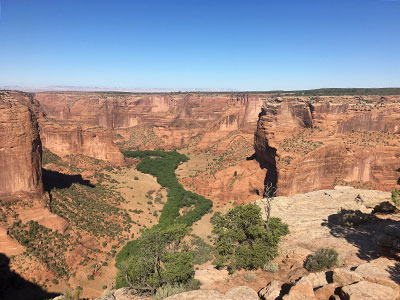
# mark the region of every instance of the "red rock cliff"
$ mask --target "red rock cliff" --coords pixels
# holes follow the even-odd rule
[[[41,163],[42,147],[39,132],[38,124],[34,113],[25,105],[21,103],[14,97],[12,92],[8,92],[0,91],[0,189],[0,200],[6,201],[15,199],[22,196],[36,197],[40,197],[43,191],[41,177]],[[25,101],[29,101],[28,96],[21,96],[22,98],[26,97]]]
[[[307,192],[320,189],[331,188],[336,184],[349,184],[381,190],[390,190],[395,186],[398,175],[396,171],[400,166],[400,96],[394,96],[384,100],[379,97],[370,95],[369,99],[350,97],[321,97],[317,99],[299,98],[290,98],[276,99],[265,103],[262,109],[255,134],[255,148],[257,157],[262,167],[268,169],[266,181],[277,185],[279,195],[289,195]]]
[[[221,95],[181,94],[175,95],[157,94],[151,95],[129,94],[85,93],[39,93],[35,96],[49,117],[59,120],[81,122],[90,125],[101,126],[121,135],[124,139],[129,140],[129,146],[133,147],[158,148],[178,148],[189,145],[194,139],[200,139],[199,147],[206,147],[215,142],[222,136],[239,129],[249,134],[253,134],[255,129],[263,97],[259,95]]]

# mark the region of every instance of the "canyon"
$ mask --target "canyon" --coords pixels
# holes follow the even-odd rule
[[[26,106],[20,103],[14,98],[6,92],[0,92],[0,138],[2,142],[0,146],[0,169],[2,170],[0,174],[0,200],[5,201],[8,199],[12,199],[24,197],[40,197],[43,192],[41,173],[41,164],[42,146],[39,134],[39,129],[37,119],[31,110]]]
[[[291,195],[326,188],[331,188],[336,184],[347,184],[389,191],[396,180],[397,170],[400,166],[400,96],[296,96],[288,95],[280,97],[270,94],[142,94],[110,93],[49,93],[36,93],[35,98],[49,119],[72,124],[84,132],[94,128],[112,131],[113,141],[122,148],[158,149],[180,149],[198,158],[198,164],[189,166],[187,172],[181,171],[181,181],[199,193],[225,203],[231,200],[238,203],[252,202],[263,193],[264,184],[274,184],[279,195]],[[50,124],[43,126],[43,144],[57,154],[64,155],[75,149],[78,133],[69,131],[63,135],[60,129]],[[118,164],[123,163],[112,147],[109,135],[96,134],[97,152],[83,148],[80,152],[93,157],[103,159],[108,156],[108,160]],[[202,153],[210,158],[205,167]],[[100,140],[105,144],[108,148],[100,146]]]
[[[314,223],[297,223],[303,218],[311,218],[308,208],[315,204],[321,211],[318,222],[335,213],[341,205],[353,204],[357,193],[376,202],[385,201],[391,196],[387,192],[398,187],[400,161],[400,96],[302,96],[255,93],[187,93],[149,94],[74,92],[43,92],[34,94],[15,91],[0,91],[0,204],[0,251],[10,257],[10,268],[28,280],[32,278],[50,291],[59,292],[70,286],[85,286],[84,297],[97,297],[103,286],[111,287],[115,279],[115,255],[125,243],[140,234],[141,229],[155,224],[166,200],[167,191],[160,186],[154,177],[135,170],[138,160],[124,158],[120,150],[133,149],[155,149],[176,150],[191,158],[176,169],[176,176],[184,187],[213,200],[213,212],[224,212],[233,205],[254,202],[263,197],[265,185],[276,188],[279,203],[271,212],[297,228],[284,244],[295,260],[298,268],[303,258],[296,257],[290,250],[306,255],[332,233],[326,228],[307,244],[303,234],[318,226]],[[211,239],[210,213],[193,225],[193,232],[209,243]],[[337,247],[344,253],[349,251],[348,263],[361,263],[354,247]],[[344,187],[338,191],[328,191],[338,185],[355,187],[359,190]],[[331,208],[325,201],[327,195],[336,201]],[[326,190],[303,196],[294,196],[318,190]],[[337,239],[332,239],[332,245],[337,246]],[[291,208],[293,198],[298,205]],[[350,196],[342,198],[343,190]],[[57,250],[50,254],[49,248]],[[369,192],[360,189],[378,190]]]

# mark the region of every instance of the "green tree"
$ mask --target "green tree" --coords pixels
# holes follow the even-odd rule
[[[128,285],[132,288],[143,292],[154,294],[157,289],[167,284],[186,284],[192,279],[194,272],[194,259],[193,254],[183,242],[184,237],[189,233],[190,228],[183,224],[175,224],[167,227],[155,226],[148,229],[142,230],[142,235],[136,242],[131,253],[127,254],[127,259],[123,261],[119,264],[120,271],[117,277],[117,287]]]
[[[263,221],[260,207],[255,204],[239,205],[224,215],[217,215],[215,221],[213,232],[215,235],[214,243],[217,251],[216,265],[220,267],[227,266],[231,273],[238,269],[253,269],[262,268],[264,264],[272,260],[278,253],[278,246],[281,236],[288,234],[289,232],[287,224],[282,223],[280,219],[276,218],[270,218],[268,225]]]

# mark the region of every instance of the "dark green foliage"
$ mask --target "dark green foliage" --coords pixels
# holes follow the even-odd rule
[[[398,206],[400,205],[400,191],[396,189],[395,189],[393,190],[392,191],[391,199],[397,207]]]
[[[121,221],[125,226],[125,230],[129,231],[132,221],[128,213],[124,213],[119,205],[123,200],[118,193],[99,183],[92,187],[74,183],[70,187],[61,189],[55,188],[52,191],[53,199],[51,203],[52,211],[68,221],[68,223],[92,234],[97,237],[104,236],[112,238],[118,236],[124,229],[121,225]]]
[[[278,255],[278,246],[281,236],[288,234],[289,232],[287,224],[282,223],[280,219],[276,218],[270,218],[268,229],[261,217],[261,209],[255,204],[239,205],[232,209],[227,214],[215,216],[213,233],[216,235],[215,244],[217,255],[216,263],[218,267],[227,266],[231,273],[238,269],[253,269],[262,268],[266,262],[268,262]]]
[[[127,246],[118,255],[120,259],[122,254],[127,258],[119,262],[117,265],[120,270],[117,276],[117,288],[122,287],[127,285],[137,290],[154,294],[157,289],[162,286],[168,284],[184,284],[188,282],[192,279],[194,273],[193,264],[194,256],[182,242],[184,237],[189,233],[189,228],[183,224],[175,224],[167,227],[163,227],[156,225],[151,228],[142,230],[141,238],[131,242],[130,253],[126,253]]]
[[[42,154],[42,165],[50,164],[51,163],[57,165],[65,166],[66,165],[60,157],[46,148],[44,148]]]
[[[306,259],[304,266],[308,271],[313,272],[318,271],[338,265],[338,253],[332,248],[322,248],[318,250],[313,254],[309,255]]]
[[[210,245],[208,244],[202,239],[199,236],[193,235],[190,244],[191,242],[191,249],[193,250],[194,258],[194,264],[198,265],[203,264],[212,259],[213,259],[214,248]]]
[[[94,280],[94,276],[92,275],[87,275],[87,279],[90,280]]]
[[[52,283],[57,285],[58,283],[59,285],[59,281],[56,279],[52,279]]]
[[[140,291],[154,294],[157,289],[167,286],[185,285],[192,281],[194,257],[193,253],[188,251],[188,247],[181,247],[182,238],[188,233],[188,228],[212,208],[212,201],[196,194],[185,190],[175,177],[175,170],[179,164],[188,160],[186,156],[174,151],[168,152],[158,151],[124,151],[123,154],[127,157],[141,158],[141,162],[137,166],[138,171],[155,176],[159,184],[168,189],[167,200],[161,212],[158,225],[142,230],[142,236],[138,239],[127,243],[117,256],[116,265],[119,269],[116,280],[117,287],[129,286]],[[180,215],[180,208],[192,206],[196,207],[184,215]],[[153,199],[154,190],[145,197]],[[157,216],[156,211],[153,216]]]
[[[141,162],[137,166],[137,170],[144,173],[150,174],[157,177],[157,182],[162,186],[168,189],[167,201],[162,210],[159,222],[160,226],[167,226],[175,222],[182,223],[190,226],[211,209],[212,205],[212,201],[189,191],[186,191],[176,178],[175,174],[175,170],[181,162],[186,162],[188,157],[175,151],[167,152],[159,150],[153,151],[123,151],[124,156],[131,157],[141,158]],[[191,205],[195,205],[195,209],[190,211],[181,217],[179,214],[180,207],[190,207]]]
[[[8,228],[10,235],[16,239],[21,244],[27,248],[27,252],[31,254],[47,265],[59,278],[66,277],[70,272],[65,260],[64,253],[70,248],[75,246],[68,241],[69,237],[47,228],[39,224],[35,221],[29,221],[28,223],[24,224],[20,221],[13,223],[12,227]]]

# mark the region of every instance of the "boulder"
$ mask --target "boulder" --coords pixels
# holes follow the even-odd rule
[[[336,285],[332,283],[330,283],[318,289],[314,292],[315,294],[316,299],[321,300],[331,299],[329,298],[334,295]]]
[[[289,293],[282,298],[284,300],[302,300],[300,299],[308,300],[312,300],[316,299],[315,296],[313,289],[313,283],[309,278],[305,277],[295,283],[295,285],[290,289]]]
[[[389,287],[383,286],[378,284],[365,281],[360,281],[360,282],[346,286],[341,289],[340,296],[341,300],[364,300],[368,299],[373,300],[394,300],[398,297],[399,293],[395,290]]]
[[[362,277],[353,271],[352,271],[348,268],[338,268],[333,270],[333,281],[336,285],[343,286],[351,284],[358,282],[362,280]]]
[[[229,298],[215,290],[194,290],[196,291],[191,291],[178,294],[165,298],[165,300],[207,300],[211,299],[216,300],[231,300],[233,299]]]
[[[257,294],[254,290],[249,287],[245,286],[239,286],[230,290],[226,293],[225,294],[226,297],[233,300],[259,300],[259,298]]]
[[[281,290],[281,284],[277,281],[273,281],[267,284],[267,286],[261,289],[258,293],[258,295],[261,299],[266,300],[274,300],[279,297]]]
[[[214,290],[198,290],[186,292],[174,295],[167,298],[164,300],[224,300],[258,300],[259,298],[256,292],[250,288],[245,286],[240,286],[232,289],[228,291],[225,295]]]
[[[310,281],[313,288],[316,288],[321,287],[328,284],[325,272],[317,272],[315,273],[311,273],[308,275],[300,279],[298,282]]]

